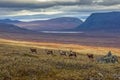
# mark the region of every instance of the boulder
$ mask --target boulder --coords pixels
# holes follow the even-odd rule
[[[118,57],[117,56],[112,54],[110,50],[107,55],[104,56],[97,60],[98,62],[103,63],[118,63]]]

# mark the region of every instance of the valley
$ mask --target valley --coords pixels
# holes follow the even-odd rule
[[[0,0],[0,80],[120,80],[120,8],[120,0]]]
[[[47,33],[38,33],[40,34],[36,33],[11,33],[13,32],[9,33],[0,32],[0,38],[6,39],[17,40],[24,41],[39,42],[57,43],[73,44],[83,45],[88,46],[106,47],[120,48],[120,38],[119,33],[103,33],[103,34],[96,32],[98,33],[83,33],[67,34],[63,33],[65,34],[61,34],[55,33],[57,34]]]

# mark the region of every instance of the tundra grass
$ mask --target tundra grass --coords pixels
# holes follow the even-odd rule
[[[71,57],[71,58],[64,56],[60,56],[57,50],[58,49],[54,50],[54,55],[47,55],[45,51],[45,49],[39,48],[36,47],[38,53],[36,54],[30,52],[30,48],[34,46],[31,45],[25,46],[20,45],[22,46],[16,44],[12,45],[8,43],[0,43],[0,80],[119,80],[120,78],[120,63],[112,64],[103,64],[97,63],[95,60],[94,62],[89,60],[86,55],[82,52],[77,53],[77,58]],[[95,55],[95,58],[101,57],[103,55]],[[88,52],[91,53],[93,52]],[[120,59],[119,60],[120,62]]]

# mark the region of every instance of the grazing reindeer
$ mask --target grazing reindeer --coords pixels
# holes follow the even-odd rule
[[[67,56],[67,52],[65,51],[60,51],[62,50],[59,51],[61,56]]]
[[[53,51],[51,50],[47,50],[47,55],[53,55]]]
[[[70,51],[69,57],[73,57],[71,56],[76,57],[77,57],[77,56],[76,52]]]
[[[35,49],[30,48],[30,51],[33,53],[37,53],[37,50]]]
[[[94,61],[94,55],[92,54],[87,54],[87,56],[90,60]]]

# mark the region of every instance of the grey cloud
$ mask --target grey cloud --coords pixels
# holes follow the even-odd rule
[[[70,0],[62,1],[64,0],[60,1],[58,0],[52,1],[52,0],[48,2],[45,2],[41,3],[37,1],[33,0],[35,1],[31,0],[25,0],[27,1],[22,0],[20,1],[12,0],[3,0],[1,1],[0,2],[0,7],[5,8],[29,8],[27,9],[32,8],[46,8],[56,6],[64,6],[79,5],[89,5],[93,4],[93,0]]]
[[[53,3],[45,4],[31,3],[22,3],[8,2],[0,2],[0,7],[3,8],[11,8],[24,9],[22,8],[26,9],[24,8],[29,9],[30,9],[33,8],[31,9],[36,8],[44,8],[51,7],[55,4]]]
[[[109,6],[107,5],[111,6],[110,5],[120,4],[120,0],[52,0],[48,2],[39,2],[36,0],[37,1],[33,0],[19,0],[21,1],[15,0],[1,0],[0,3],[0,8],[10,8],[25,9],[30,9],[43,8],[47,8],[57,6],[69,6],[84,5],[88,6],[91,5],[100,5]]]
[[[108,11],[115,11],[119,10],[120,6],[120,0],[53,0],[46,2],[40,2],[33,0],[0,0],[0,17],[3,17],[1,18],[8,16],[9,19],[9,15],[12,15],[12,17],[17,19],[20,18],[18,19],[29,18],[27,19],[32,18],[30,19],[34,18],[45,18],[53,16],[55,17],[60,16],[76,16],[74,15],[78,16],[82,14],[79,13],[83,13],[84,15],[84,12],[89,14],[94,13],[92,12]],[[55,12],[59,11],[64,12],[59,14],[53,15],[44,15],[40,14],[40,16],[38,13],[37,17],[35,15],[31,16],[28,16],[27,18],[26,14],[23,16],[18,15],[20,16],[13,15],[17,13],[18,13],[23,10],[24,10],[32,12],[53,12],[51,11]],[[71,15],[66,15],[69,14]]]
[[[120,4],[120,0],[104,0],[101,2],[97,4],[99,5],[103,5],[107,6],[116,5]]]

